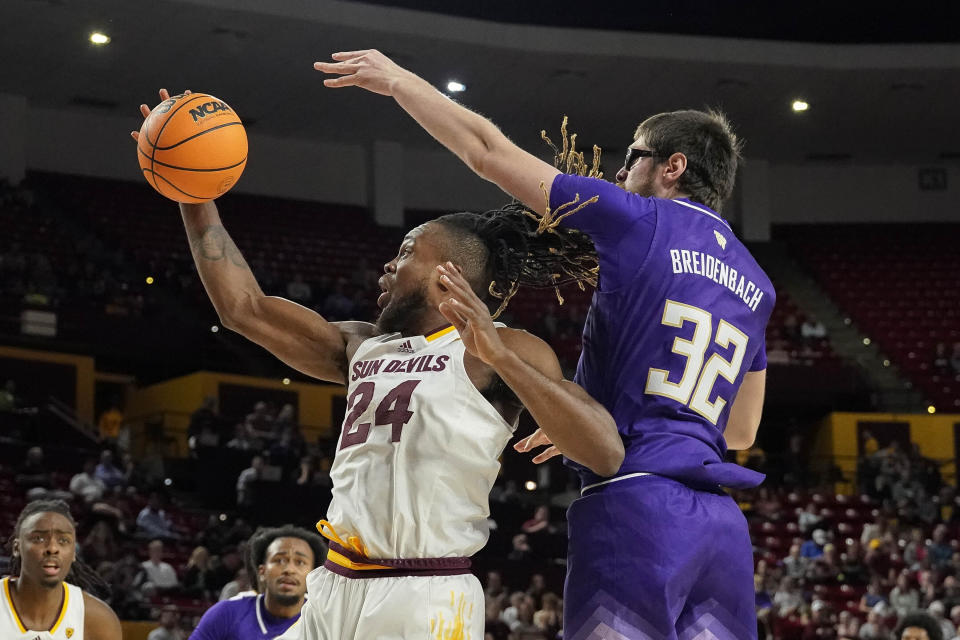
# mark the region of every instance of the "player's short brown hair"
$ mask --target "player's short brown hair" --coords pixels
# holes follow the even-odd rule
[[[711,109],[707,111],[685,110],[662,113],[647,118],[636,129],[635,138],[643,137],[646,145],[659,157],[666,158],[678,151],[687,157],[687,167],[679,181],[679,189],[695,200],[718,212],[733,192],[741,145],[723,113]]]

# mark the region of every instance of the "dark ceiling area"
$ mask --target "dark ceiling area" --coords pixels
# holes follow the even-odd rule
[[[669,34],[825,43],[960,43],[960,1],[914,3],[821,1],[795,2],[772,1],[736,2],[721,0],[672,0],[668,2],[620,1],[598,3],[567,0],[353,0],[362,3],[404,8],[505,23]]]

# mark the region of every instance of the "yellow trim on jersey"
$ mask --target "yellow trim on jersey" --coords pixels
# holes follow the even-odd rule
[[[426,340],[429,342],[439,338],[455,330],[455,327],[452,325],[444,329],[438,331],[428,336],[426,336]]]
[[[349,569],[362,571],[369,570],[374,570],[391,569],[392,567],[374,564],[362,563],[358,563],[354,562],[345,556],[332,550],[328,550],[327,559],[338,565]]]
[[[326,538],[338,544],[343,547],[351,550],[364,557],[368,556],[367,549],[358,536],[348,536],[348,542],[342,540],[331,523],[326,520],[320,520],[316,526],[317,530]],[[365,570],[390,569],[391,567],[373,564],[354,562],[345,556],[333,550],[328,550],[327,559],[343,567],[355,570]]]
[[[61,583],[64,594],[61,612],[56,621],[49,631],[52,635],[56,631],[58,627],[63,621],[68,610],[69,598],[69,590],[65,583]]]
[[[13,603],[10,591],[10,578],[3,578],[4,594],[13,617],[21,633],[27,633],[28,630],[25,628],[20,619],[17,611]]]

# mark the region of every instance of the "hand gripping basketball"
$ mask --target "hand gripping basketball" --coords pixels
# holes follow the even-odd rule
[[[159,193],[177,202],[198,203],[212,200],[229,190],[237,181],[245,168],[248,147],[246,135],[240,119],[229,105],[209,94],[186,92],[171,97],[166,89],[160,89],[161,103],[151,110],[144,103],[139,108],[145,119],[140,131],[131,133],[137,143],[139,164],[145,178]]]

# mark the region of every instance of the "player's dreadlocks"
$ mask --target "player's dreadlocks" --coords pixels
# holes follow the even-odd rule
[[[584,291],[586,283],[595,287],[599,268],[595,248],[589,237],[577,230],[559,227],[559,222],[597,200],[596,196],[583,202],[577,199],[551,210],[545,186],[540,184],[546,201],[545,215],[540,216],[515,201],[501,208],[481,213],[455,213],[439,217],[435,220],[456,236],[456,261],[466,266],[468,276],[481,277],[487,294],[501,301],[491,317],[498,318],[521,286],[554,289],[559,302],[564,303],[558,287],[574,281]],[[576,151],[576,134],[567,136],[567,120],[565,116],[561,126],[562,148],[558,149],[544,131],[540,134],[555,152],[554,165],[562,171],[599,178],[600,147],[594,146],[592,166],[587,165],[582,152]],[[475,281],[471,283],[477,288],[482,283]]]
[[[261,592],[258,575],[258,567],[266,562],[266,550],[277,538],[288,537],[301,539],[309,545],[314,555],[314,569],[323,563],[327,550],[325,544],[320,536],[305,529],[288,524],[280,527],[273,528],[259,527],[249,540],[247,557],[245,559],[245,566],[250,583],[255,591]]]
[[[13,541],[19,537],[24,520],[37,513],[52,512],[64,516],[70,523],[76,532],[76,523],[71,514],[68,504],[62,500],[36,500],[27,504],[20,513],[16,522],[13,533],[8,542],[8,549],[12,556],[10,575],[19,576],[21,569],[21,559],[19,554],[13,554]],[[101,599],[108,599],[110,595],[110,587],[94,570],[79,559],[76,556],[64,581],[78,586],[84,591]]]

